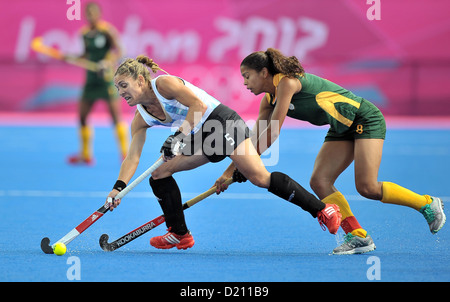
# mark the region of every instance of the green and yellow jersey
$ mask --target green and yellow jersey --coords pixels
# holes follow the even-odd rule
[[[90,28],[88,24],[81,29],[81,34],[84,42],[85,50],[84,57],[88,60],[95,62],[99,62],[103,60],[110,60],[111,52],[115,46],[112,37],[112,31],[116,30],[111,24],[105,21],[99,21],[95,29]],[[83,98],[92,100],[100,98],[108,100],[115,96],[116,94],[113,83],[112,70],[107,70],[102,74],[88,70],[86,74],[86,79],[85,88],[83,94]]]
[[[361,105],[363,98],[357,96],[348,90],[332,82],[312,74],[307,73],[297,77],[302,85],[301,91],[295,94],[292,98],[290,106],[287,115],[292,118],[309,122],[315,125],[324,125],[329,124],[337,133],[347,131],[353,123],[357,112]],[[267,94],[266,97],[271,105],[275,107],[276,95]],[[282,74],[278,74],[274,76],[274,84],[276,88],[281,80],[285,75]]]

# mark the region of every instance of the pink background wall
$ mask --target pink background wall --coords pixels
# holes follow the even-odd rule
[[[257,0],[157,0],[100,1],[105,19],[115,25],[120,34],[128,58],[144,53],[151,57],[166,70],[196,84],[245,116],[251,116],[257,113],[260,96],[255,97],[245,89],[239,70],[240,61],[251,52],[272,47],[278,48],[287,55],[296,55],[307,71],[327,78],[374,102],[387,115],[450,115],[450,3],[446,0],[381,0],[381,20],[368,20],[367,11],[372,5],[363,0]],[[34,36],[43,36],[45,42],[71,54],[80,53],[82,45],[77,30],[86,22],[67,19],[66,13],[70,6],[63,0],[24,0],[12,1],[0,0],[0,23],[0,113],[31,112],[74,112],[84,77],[84,70],[36,54],[28,46]],[[124,112],[134,112],[123,102]],[[95,110],[101,111],[105,108],[100,104]],[[87,1],[81,1],[83,7]]]

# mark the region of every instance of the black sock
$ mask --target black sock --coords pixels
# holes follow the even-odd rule
[[[171,176],[166,178],[154,180],[151,176],[149,182],[154,194],[157,198],[163,211],[167,227],[170,228],[172,232],[178,235],[183,235],[188,232],[183,211],[181,194],[178,186],[174,178]]]
[[[270,179],[270,185],[268,191],[300,207],[304,210],[308,212],[315,218],[318,212],[325,208],[325,204],[313,195],[304,189],[303,187],[288,176],[280,172],[272,172]]]

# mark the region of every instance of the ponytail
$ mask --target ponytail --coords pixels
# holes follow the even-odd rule
[[[269,48],[264,52],[270,59],[271,63],[273,64],[275,73],[273,75],[280,73],[284,74],[288,76],[294,77],[297,75],[303,75],[305,71],[304,70],[299,61],[295,56],[287,57],[282,54],[279,50],[273,48]]]
[[[294,77],[300,75],[302,76],[305,72],[302,66],[299,61],[295,56],[287,57],[282,54],[279,50],[273,48],[269,48],[265,51],[261,51],[255,52],[249,55],[242,61],[241,66],[246,66],[259,72],[264,68],[267,68],[270,74],[273,75],[280,73],[284,74],[290,77]]]
[[[140,55],[136,57],[136,61],[145,65],[151,69],[153,73],[157,73],[158,71],[162,71],[167,74],[169,74],[161,68],[160,68],[158,64],[153,61],[153,59],[151,59],[148,57],[144,55]]]

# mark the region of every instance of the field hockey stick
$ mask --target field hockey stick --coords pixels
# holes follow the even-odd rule
[[[114,241],[108,244],[109,235],[105,234],[101,235],[99,242],[101,248],[105,251],[113,251],[125,245],[141,236],[156,227],[165,222],[165,217],[162,215],[146,223],[130,232]],[[183,204],[183,210],[187,209],[216,192],[216,188],[213,187],[201,194],[188,201]],[[224,182],[228,185],[232,183],[234,179],[230,178]]]
[[[63,55],[58,49],[48,46],[43,43],[43,37],[35,37],[31,43],[31,48],[35,51],[55,59],[64,61],[68,63],[94,72],[99,72],[99,65],[95,62],[82,58],[68,57]]]
[[[41,240],[41,248],[44,253],[49,254],[53,254],[53,247],[55,244],[60,242],[66,245],[69,243],[88,228],[108,211],[113,200],[111,199],[76,227],[59,240],[54,244],[50,247],[50,240],[47,236]],[[149,176],[153,172],[164,162],[161,156],[150,168],[149,168],[131,183],[120,192],[116,195],[115,199],[121,199],[145,178]]]

